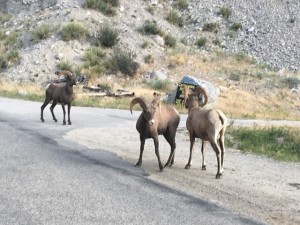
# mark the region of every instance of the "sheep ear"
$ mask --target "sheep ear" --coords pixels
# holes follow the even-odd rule
[[[132,115],[132,109],[134,105],[138,103],[141,107],[144,111],[145,110],[147,109],[147,104],[146,106],[145,100],[139,97],[135,98],[131,101],[130,106],[130,111]]]
[[[186,101],[190,92],[190,88],[186,85],[185,84],[183,89],[184,95],[184,101]]]
[[[202,103],[201,107],[205,106],[208,102],[208,95],[206,91],[203,87],[199,86],[196,86],[193,92],[199,96],[201,94],[203,95],[205,99],[203,105]]]

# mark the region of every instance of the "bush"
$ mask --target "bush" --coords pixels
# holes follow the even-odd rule
[[[146,48],[149,46],[149,42],[148,41],[144,41],[141,46],[141,48],[145,49]]]
[[[154,59],[152,55],[150,54],[146,55],[144,58],[144,62],[148,64],[154,63]]]
[[[6,63],[8,67],[18,62],[19,62],[20,59],[19,52],[15,50],[12,50],[7,53],[5,59],[6,57]]]
[[[175,47],[176,45],[176,38],[172,37],[174,36],[168,35],[167,36],[166,35],[164,39],[165,41],[165,45],[169,46],[170,47]]]
[[[196,47],[197,46],[200,48],[204,46],[205,46],[205,45],[207,42],[207,38],[203,37],[201,37],[196,41],[195,45],[196,43]]]
[[[214,22],[209,22],[211,23],[205,23],[202,30],[205,31],[209,32],[213,32],[217,33],[218,31],[218,23]]]
[[[184,10],[182,9],[187,9],[188,8],[188,4],[187,0],[175,0],[174,2],[174,6],[179,9]]]
[[[168,88],[170,85],[170,81],[167,79],[155,79],[153,80],[152,80],[147,83],[152,89],[157,90],[164,90],[168,89]]]
[[[168,14],[166,18],[167,21],[177,26],[182,27],[183,25],[183,19],[176,10],[171,10]]]
[[[136,56],[136,54],[132,51],[121,48],[115,48],[112,57],[109,63],[110,70],[111,69],[117,71],[119,71],[126,75],[133,76],[136,74],[138,67],[139,69],[139,64],[136,62],[134,60]]]
[[[241,22],[235,22],[235,23],[231,25],[230,29],[236,31],[237,31],[242,28],[242,26]]]
[[[90,49],[84,53],[84,59],[85,63],[84,66],[85,68],[90,67],[96,66],[96,65],[100,63],[103,58],[105,58],[106,55],[107,54],[100,49],[98,48],[92,48]]]
[[[156,21],[152,21],[146,20],[143,25],[143,26],[138,30],[142,33],[146,35],[162,35],[162,31],[161,30],[158,26]]]
[[[85,39],[89,34],[88,30],[81,25],[77,23],[71,23],[64,26],[63,27],[61,31],[62,38],[64,41],[68,41],[76,39],[79,40]]]
[[[297,88],[300,83],[300,79],[297,77],[289,77],[285,79],[284,82],[289,88]]]
[[[58,67],[60,70],[64,70],[73,71],[73,67],[71,63],[70,62],[66,60],[63,60],[58,63]]]
[[[153,6],[149,6],[145,9],[152,15],[154,15],[155,9]]]
[[[223,6],[223,8],[222,6],[218,12],[218,15],[221,15],[223,18],[228,19],[229,19],[230,15],[231,17],[232,11],[229,7]]]
[[[113,47],[119,40],[119,31],[115,29],[108,25],[106,25],[102,27],[99,32],[99,36],[97,38],[97,42],[100,42],[101,45],[105,47]]]
[[[112,16],[116,15],[116,11],[114,7],[116,7],[120,5],[119,0],[86,0],[85,3],[85,7],[97,10],[101,12],[106,15],[111,16]]]
[[[52,30],[50,26],[51,25],[45,24],[44,24],[40,26],[33,31],[33,37],[35,41],[40,41],[40,40],[48,38],[50,35]]]

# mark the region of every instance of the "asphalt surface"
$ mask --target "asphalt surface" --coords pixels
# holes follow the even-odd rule
[[[39,225],[48,224],[172,224],[231,224],[265,224],[265,223],[225,208],[219,204],[206,199],[202,199],[158,183],[148,178],[146,173],[141,168],[137,168],[101,148],[95,151],[66,140],[62,138],[69,130],[87,127],[116,126],[136,119],[139,114],[130,115],[129,111],[119,110],[73,107],[71,114],[73,125],[62,126],[62,111],[59,105],[54,109],[59,122],[54,123],[51,118],[49,106],[44,110],[45,124],[39,120],[41,103],[0,98],[0,225],[25,224]]]

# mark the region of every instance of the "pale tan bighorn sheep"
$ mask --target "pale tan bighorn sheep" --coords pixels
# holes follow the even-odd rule
[[[208,100],[208,95],[204,88],[197,86],[191,94],[189,89],[186,85],[184,92],[185,98],[185,107],[188,108],[188,117],[186,123],[187,130],[189,131],[190,141],[190,153],[189,160],[184,169],[189,169],[191,165],[194,144],[195,142],[195,138],[199,138],[202,139],[202,145],[201,149],[202,155],[202,169],[206,171],[206,164],[204,154],[204,149],[206,141],[209,141],[212,147],[216,154],[217,160],[218,169],[217,170],[216,179],[220,178],[223,172],[223,165],[225,150],[224,141],[224,137],[227,124],[227,120],[226,117],[222,111],[215,109],[206,109],[200,108],[207,104]],[[199,108],[199,95],[202,94],[205,99],[203,104]]]
[[[74,98],[73,91],[73,85],[76,85],[76,78],[70,71],[64,70],[61,71],[56,74],[60,75],[64,75],[65,79],[66,82],[62,83],[51,83],[48,87],[45,92],[45,99],[43,104],[41,107],[41,121],[44,122],[43,113],[44,108],[47,106],[50,101],[52,101],[52,104],[50,108],[51,113],[54,121],[57,122],[57,120],[54,114],[53,110],[57,103],[59,103],[62,105],[63,113],[63,125],[67,124],[66,123],[65,117],[65,113],[66,115],[65,108],[66,103],[68,107],[68,124],[71,125],[70,115],[71,103],[72,102]]]
[[[132,109],[135,104],[139,104],[143,110],[136,123],[136,128],[140,135],[140,155],[136,166],[140,166],[142,163],[142,158],[144,149],[145,139],[152,138],[154,141],[155,151],[158,161],[160,170],[162,173],[163,169],[159,153],[159,146],[158,135],[163,135],[167,141],[170,145],[171,149],[170,155],[167,162],[164,167],[170,166],[174,163],[175,151],[176,146],[175,139],[176,132],[180,121],[180,116],[176,109],[170,105],[161,105],[160,98],[156,96],[153,100],[148,106],[143,98],[137,97],[132,100],[130,104],[130,110],[132,114]]]

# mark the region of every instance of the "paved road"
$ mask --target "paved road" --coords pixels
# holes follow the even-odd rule
[[[61,109],[58,105],[56,112],[59,123],[54,123],[50,117],[49,106],[45,112],[45,123],[39,122],[39,111],[41,103],[0,98],[0,216],[0,225],[25,224],[48,225],[71,224],[186,224],[264,224],[264,223],[232,211],[208,200],[198,198],[150,180],[141,168],[136,168],[112,154],[102,149],[92,151],[75,143],[64,140],[63,135],[70,130],[87,127],[115,126],[127,121],[136,120],[137,114],[133,116],[127,111],[106,109],[72,107],[72,126],[62,126]]]

